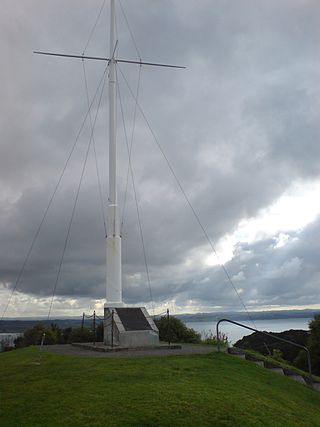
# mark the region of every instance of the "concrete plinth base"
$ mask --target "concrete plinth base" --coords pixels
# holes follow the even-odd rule
[[[138,308],[134,307],[105,307],[104,312],[104,344],[105,346],[113,349],[118,347],[124,349],[154,347],[159,345],[159,332],[153,320],[149,315],[146,309],[143,307]]]
[[[183,347],[179,344],[160,344],[156,346],[136,347],[118,347],[120,346],[113,347],[107,346],[100,342],[95,344],[91,343],[72,343],[72,346],[88,350],[100,352],[113,353],[132,351],[137,351],[137,352],[145,350],[152,350],[156,351],[161,350],[179,350]]]

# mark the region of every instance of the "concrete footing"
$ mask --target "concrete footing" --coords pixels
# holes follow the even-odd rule
[[[125,349],[155,347],[159,346],[159,332],[152,318],[144,307],[109,307],[105,306],[104,313],[104,343],[105,347],[113,349],[117,347]]]
[[[151,350],[178,350],[182,348],[180,344],[161,344],[154,346],[128,347],[121,347],[117,346],[113,347],[104,345],[104,343],[100,342],[95,344],[91,343],[72,343],[72,346],[88,350],[100,352],[111,352],[111,353],[131,351]]]

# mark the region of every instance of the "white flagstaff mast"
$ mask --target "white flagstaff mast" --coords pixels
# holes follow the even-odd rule
[[[107,223],[106,254],[107,275],[106,276],[106,306],[122,306],[122,295],[121,260],[121,242],[120,229],[119,210],[117,196],[117,163],[116,140],[116,67],[115,52],[116,48],[115,31],[115,1],[111,0],[110,15],[110,55],[108,81],[109,83],[109,195],[108,200]]]
[[[38,51],[33,52],[38,54],[61,57],[103,61],[108,62],[109,106],[109,190],[107,216],[106,259],[107,272],[106,277],[106,301],[104,309],[104,344],[110,347],[115,345],[125,348],[148,346],[154,346],[159,344],[159,332],[153,320],[144,307],[123,307],[122,294],[120,216],[117,195],[117,165],[116,132],[117,127],[116,112],[117,84],[116,77],[116,62],[131,64],[171,68],[186,68],[182,66],[160,63],[148,62],[125,59],[115,57],[117,44],[115,33],[115,0],[110,0],[110,58],[102,57]]]

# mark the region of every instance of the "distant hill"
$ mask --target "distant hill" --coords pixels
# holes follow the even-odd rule
[[[175,316],[186,322],[191,322],[195,321],[200,322],[213,321],[217,321],[223,318],[227,318],[231,320],[246,321],[250,318],[254,320],[284,319],[291,318],[313,318],[316,314],[320,314],[320,310],[315,310],[308,309],[304,310],[283,310],[271,311],[249,312],[249,316],[247,312],[223,312],[207,313],[187,314],[183,314]]]
[[[293,363],[296,358],[301,350],[301,349],[296,347],[291,344],[284,342],[275,340],[273,337],[267,336],[257,332],[255,332],[250,335],[244,337],[236,342],[233,346],[244,349],[251,349],[264,355],[273,354],[273,350],[280,350],[283,356],[283,358],[291,363]],[[278,333],[274,332],[273,335],[280,338],[293,342],[302,346],[306,346],[307,342],[310,332],[302,330],[294,330],[290,330]]]
[[[81,326],[81,319],[72,319],[54,319],[50,320],[38,319],[25,320],[27,319],[20,320],[12,319],[14,320],[7,319],[0,322],[0,333],[21,333],[39,323],[40,322],[46,325],[57,324],[61,328],[65,328],[70,327],[75,328]],[[87,320],[86,325],[90,324]]]
[[[81,327],[81,315],[77,318],[61,318],[48,320],[41,318],[30,318],[12,319],[8,318],[0,322],[0,333],[7,333],[22,332],[40,322],[49,325],[53,322],[62,328],[73,327]],[[244,321],[248,321],[249,317],[247,312],[216,312],[214,313],[179,314],[174,316],[185,322],[216,322],[224,317],[232,320]],[[282,319],[291,318],[313,318],[316,314],[320,314],[320,310],[281,310],[277,311],[249,312],[250,317],[254,320]],[[92,325],[92,320],[86,318],[86,325]],[[101,312],[99,317],[102,317]]]

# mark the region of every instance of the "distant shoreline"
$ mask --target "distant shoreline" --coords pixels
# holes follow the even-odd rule
[[[186,314],[173,315],[185,322],[216,322],[223,318],[240,321],[257,320],[285,319],[304,318],[313,318],[315,315],[320,314],[320,310],[307,309],[305,310],[276,310],[272,311],[250,312],[225,312]],[[49,320],[42,318],[7,318],[0,322],[0,333],[13,333],[22,332],[40,322],[49,325],[53,323],[57,324],[60,328],[75,327],[81,327],[81,316],[77,317],[53,318]],[[86,324],[90,324],[90,321],[86,321]]]
[[[307,309],[305,310],[278,310],[272,311],[250,312],[226,312],[208,313],[186,314],[178,315],[176,316],[185,322],[198,322],[217,321],[223,318],[227,318],[231,320],[265,320],[276,319],[278,320],[292,318],[290,319],[299,318],[312,318],[316,315],[320,315],[320,310]]]

